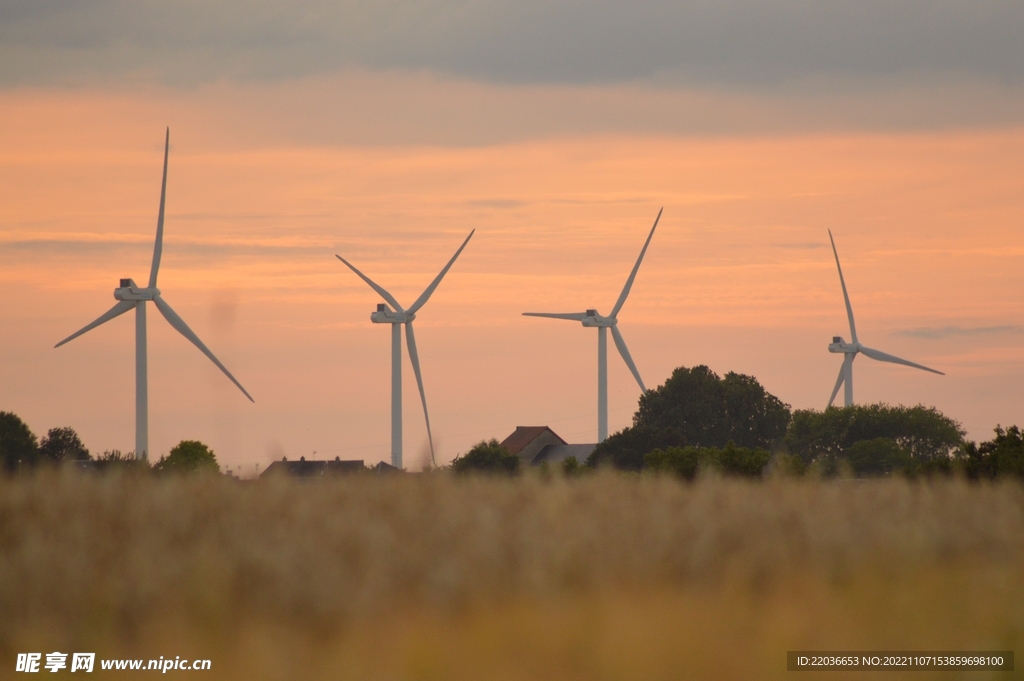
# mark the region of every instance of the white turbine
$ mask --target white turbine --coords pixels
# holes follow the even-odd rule
[[[93,322],[56,344],[56,348],[134,308],[136,313],[136,424],[135,453],[136,459],[146,460],[148,456],[148,389],[146,323],[146,301],[152,301],[168,323],[204,353],[242,392],[251,401],[255,401],[234,377],[168,304],[161,296],[161,292],[156,286],[159,267],[161,260],[169,146],[169,128],[165,138],[165,152],[161,193],[154,250],[148,287],[139,288],[132,279],[120,279],[120,287],[114,290],[114,296],[119,302]]]
[[[853,404],[853,383],[852,364],[857,354],[862,353],[870,358],[880,361],[905,365],[945,376],[944,373],[919,364],[914,363],[862,345],[858,340],[852,309],[831,231],[829,230],[830,239],[838,270],[851,332],[852,342],[847,344],[842,337],[838,336],[833,337],[833,341],[828,347],[830,353],[844,354],[844,361],[840,369],[838,378],[828,404],[831,408],[841,386],[845,384],[844,395],[844,406],[848,407]]]
[[[579,321],[585,327],[598,329],[598,441],[602,442],[607,439],[608,420],[607,409],[607,335],[606,331],[610,328],[617,349],[639,385],[643,393],[646,389],[637,368],[632,359],[621,333],[617,327],[617,315],[625,302],[652,237],[662,214],[663,207],[659,212],[636,262],[609,316],[601,316],[595,308],[578,313],[523,313],[524,316],[529,316]]]
[[[432,464],[436,465],[428,412],[412,322],[416,316],[416,312],[423,307],[470,240],[476,230],[473,229],[449,261],[431,283],[408,309],[404,309],[390,293],[370,279],[340,255],[335,256],[347,266],[394,308],[389,310],[387,303],[377,304],[377,310],[370,315],[372,323],[391,324],[392,332],[391,456],[393,466],[400,469],[403,465],[401,354],[401,324],[405,325],[409,356],[417,382],[425,419]]]

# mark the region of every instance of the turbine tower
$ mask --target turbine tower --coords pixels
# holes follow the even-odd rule
[[[417,313],[425,304],[475,233],[474,228],[446,265],[412,305],[405,310],[390,293],[370,279],[340,255],[335,256],[380,295],[387,303],[378,304],[375,312],[371,313],[370,318],[373,323],[391,324],[392,352],[391,411],[391,452],[392,466],[401,469],[403,465],[402,400],[402,354],[401,325],[405,325],[409,356],[417,382],[426,424],[432,464],[436,465],[426,400],[412,323]]]
[[[153,257],[148,285],[141,289],[131,278],[122,278],[113,295],[118,302],[109,310],[93,322],[56,344],[55,348],[65,344],[91,330],[131,310],[135,309],[136,369],[136,421],[135,454],[137,460],[146,460],[148,456],[148,399],[146,302],[152,301],[168,323],[206,355],[242,392],[251,401],[255,401],[236,379],[176,313],[162,297],[157,285],[158,272],[161,261],[169,145],[169,127],[165,139],[165,152],[161,192]]]
[[[609,316],[602,316],[594,309],[589,309],[584,312],[574,313],[541,313],[527,312],[522,315],[528,316],[579,321],[585,327],[598,329],[598,442],[604,442],[608,435],[607,382],[607,330],[610,329],[619,353],[643,392],[647,391],[620,332],[617,327],[617,315],[626,300],[652,237],[662,214],[663,207],[659,212],[636,262]]]
[[[844,395],[844,406],[848,407],[853,405],[853,382],[852,365],[857,354],[861,353],[874,360],[905,365],[945,376],[943,372],[893,356],[883,352],[866,347],[859,342],[856,330],[852,309],[831,231],[829,229],[829,235],[838,270],[850,327],[852,342],[847,344],[842,337],[838,336],[833,337],[833,342],[828,346],[829,352],[844,355],[844,360],[839,373],[838,378],[828,404],[831,408],[841,386],[845,384]]]

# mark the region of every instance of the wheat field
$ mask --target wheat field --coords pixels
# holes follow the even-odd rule
[[[217,476],[82,475],[64,472],[0,480],[0,678],[25,677],[13,672],[15,655],[25,651],[95,651],[99,657],[193,657],[213,660],[210,672],[167,672],[213,679],[580,679],[784,679],[787,650],[1020,650],[1024,637],[1024,486],[1012,483],[774,480],[754,483],[707,477],[689,485],[672,479],[604,473],[580,478],[457,479],[446,474],[241,482]],[[1022,678],[1020,672],[915,672],[912,678]],[[862,673],[817,674],[813,678],[862,678]],[[97,672],[97,677],[132,678],[132,672]],[[870,678],[905,678],[880,671]]]

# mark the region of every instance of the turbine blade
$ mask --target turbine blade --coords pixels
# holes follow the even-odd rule
[[[411,321],[405,323],[408,351],[416,379],[422,403],[428,436],[428,440],[430,448],[432,465],[436,468],[436,462],[432,440],[432,436],[420,367],[413,329]]]
[[[68,337],[56,344],[55,348],[59,347],[78,337],[94,328],[135,308],[135,302],[129,301],[120,301],[109,310],[94,321]]]
[[[848,295],[837,252],[830,229],[828,231],[838,270],[850,327],[851,334],[853,343],[857,343],[858,341],[852,308]]]
[[[662,214],[663,206],[659,211],[648,237],[618,299],[609,317],[614,318],[622,307],[628,295],[642,261],[653,235]]]
[[[643,393],[648,392],[633,361],[623,338],[617,326],[610,326],[615,344],[622,358],[625,362],[639,385]]]
[[[840,368],[838,378],[828,404],[829,407],[831,407],[844,381],[845,375],[845,358],[844,363]]]
[[[909,366],[941,375],[945,375],[943,372],[915,363],[897,357],[877,350],[861,346],[860,352],[869,357],[878,361],[894,363]]]
[[[413,304],[409,309],[408,312],[413,314],[421,308],[427,301],[468,243],[468,242],[475,232],[475,228],[470,233],[459,248],[438,275]]]
[[[228,370],[213,354],[199,338],[162,298],[159,294],[152,299],[158,309],[170,325],[190,341],[212,361],[243,393],[251,402],[255,401]]]
[[[346,260],[339,255],[335,256],[346,265],[389,303],[394,307],[397,312],[404,312],[404,310],[391,294],[370,279]]]
[[[165,155],[163,167],[163,175],[157,225],[157,229],[150,276],[148,286],[151,288],[156,286],[159,267],[162,254],[162,246],[167,176],[169,144],[169,126],[166,131],[165,144]]]
[[[577,321],[581,321],[587,317],[586,312],[576,313],[540,313],[529,312],[521,314],[524,316],[528,316],[548,318],[571,320]]]

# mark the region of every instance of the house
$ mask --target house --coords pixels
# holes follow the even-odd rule
[[[524,465],[540,465],[545,462],[551,465],[559,465],[571,455],[579,462],[584,463],[596,447],[596,444],[569,444],[547,426],[517,426],[516,430],[500,443],[509,452],[518,456]]]
[[[340,460],[339,456],[332,460],[307,460],[303,456],[297,461],[288,461],[286,456],[279,461],[275,461],[259,476],[287,475],[293,477],[305,478],[325,476],[346,475],[365,471],[363,460]]]
[[[509,453],[517,455],[523,464],[530,464],[539,452],[548,445],[563,445],[568,444],[547,426],[517,426],[514,432],[500,443]]]

